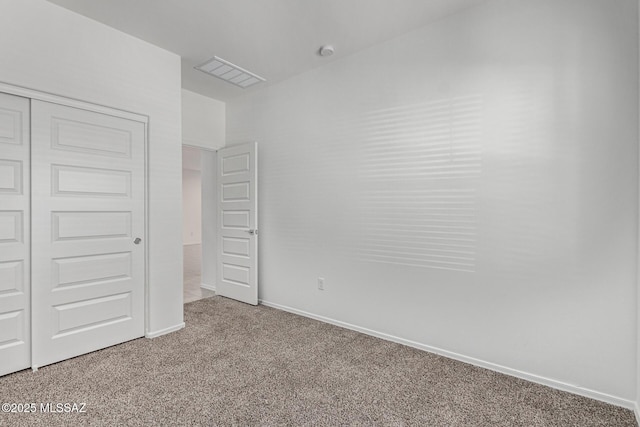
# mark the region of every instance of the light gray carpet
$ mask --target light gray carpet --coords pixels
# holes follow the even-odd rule
[[[438,356],[262,306],[253,307],[219,297],[213,297],[185,305],[186,329],[153,340],[140,339],[46,367],[35,373],[24,371],[0,378],[0,399],[4,402],[86,402],[86,414],[0,414],[0,425],[29,425],[274,425],[507,426],[636,426],[633,413],[627,410],[563,392]]]

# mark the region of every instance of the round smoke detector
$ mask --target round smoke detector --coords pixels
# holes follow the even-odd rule
[[[333,55],[334,51],[334,47],[330,45],[325,45],[319,48],[318,54],[323,57],[327,57]]]

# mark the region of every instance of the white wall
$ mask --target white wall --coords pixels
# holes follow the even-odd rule
[[[638,6],[635,0],[496,0],[444,19],[407,35],[227,103],[227,143],[258,140],[260,156],[260,298],[270,303],[358,326],[486,366],[630,407],[636,395],[636,242],[638,223]],[[324,292],[315,287],[318,276],[326,278]]]
[[[149,252],[149,288],[147,333],[154,334],[180,326],[183,321],[182,290],[181,199],[180,60],[178,56],[42,0],[0,0],[0,81],[143,114],[149,115]]]
[[[201,172],[197,170],[183,169],[182,177],[183,183],[182,190],[183,212],[183,245],[201,244],[202,240],[202,232],[201,228],[202,224],[201,181]]]
[[[182,132],[183,144],[214,150],[223,147],[225,143],[225,103],[187,90],[182,89]]]
[[[217,283],[217,239],[216,241],[217,230],[217,153],[210,151],[203,151],[201,159],[202,179],[202,282],[202,286],[214,291]]]

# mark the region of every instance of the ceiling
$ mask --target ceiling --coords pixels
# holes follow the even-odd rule
[[[103,23],[180,55],[182,59],[182,88],[224,101],[245,93],[270,85],[410,31],[444,16],[475,5],[486,0],[48,0],[54,3]],[[268,81],[245,90],[193,69],[215,55],[221,57],[264,78]],[[323,58],[316,53],[323,43],[335,46],[335,55]]]

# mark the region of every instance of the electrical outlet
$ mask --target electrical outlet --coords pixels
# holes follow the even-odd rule
[[[317,286],[319,290],[324,290],[324,278],[319,277],[317,280]]]

